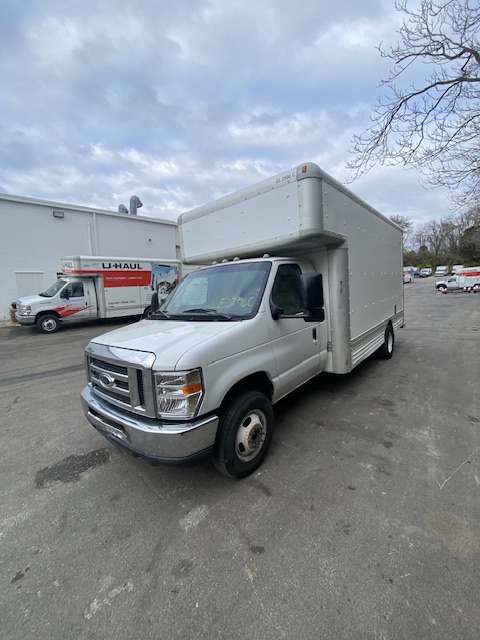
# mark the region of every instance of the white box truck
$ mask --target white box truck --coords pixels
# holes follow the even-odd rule
[[[440,266],[437,266],[434,275],[436,277],[446,277],[448,274],[448,266],[444,265]]]
[[[187,275],[152,316],[133,325],[97,337],[85,348],[88,382],[81,394],[86,419],[111,443],[150,463],[184,463],[210,454],[219,470],[238,479],[252,473],[265,458],[272,436],[275,403],[322,371],[346,374],[376,351],[387,360],[393,355],[395,333],[404,323],[402,252],[402,230],[310,162],[180,216],[179,225],[184,263],[215,263]]]
[[[435,284],[435,288],[441,292],[446,293],[449,291],[459,291],[476,292],[480,290],[480,266],[473,267],[469,267],[456,270],[456,274],[451,276],[443,281],[437,281]]]
[[[58,330],[60,323],[96,318],[108,318],[139,315],[148,315],[153,292],[162,301],[181,279],[181,262],[176,260],[149,259],[97,256],[69,256],[61,259],[61,277],[45,291],[39,294],[22,297],[16,301],[15,319],[23,326],[35,326],[40,333],[52,333]]]
[[[409,283],[413,281],[414,277],[415,268],[412,266],[406,266],[408,267],[403,267],[403,282],[405,283]]]

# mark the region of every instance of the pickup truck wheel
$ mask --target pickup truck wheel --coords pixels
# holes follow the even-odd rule
[[[379,354],[382,359],[389,359],[392,357],[394,349],[394,334],[392,326],[388,324],[385,330],[385,336],[383,345],[379,348]]]
[[[53,314],[45,314],[36,319],[36,326],[37,330],[41,333],[53,333],[58,331],[60,325],[59,320],[57,316]]]
[[[266,396],[256,391],[247,391],[242,393],[228,405],[222,415],[216,442],[213,461],[218,470],[226,475],[237,478],[246,477],[258,468],[266,456],[272,438],[274,422],[274,416],[271,404]]]
[[[437,290],[443,293],[445,290],[446,292],[447,287],[445,285],[441,285],[437,287]]]

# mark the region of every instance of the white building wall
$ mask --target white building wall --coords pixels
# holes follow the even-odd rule
[[[8,320],[10,303],[20,296],[38,293],[55,281],[61,268],[61,257],[67,255],[98,255],[127,257],[176,259],[178,255],[178,235],[176,222],[143,216],[134,216],[58,203],[0,194],[0,320]]]

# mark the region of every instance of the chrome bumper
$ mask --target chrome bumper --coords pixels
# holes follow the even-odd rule
[[[91,388],[87,385],[81,392],[82,407],[89,422],[109,441],[125,451],[150,463],[179,464],[185,463],[208,455],[212,452],[218,424],[218,416],[214,415],[188,422],[164,422],[135,415],[122,410],[107,403],[93,395]]]
[[[18,323],[23,326],[34,326],[35,324],[35,316],[20,315],[18,312],[15,312],[15,317]]]

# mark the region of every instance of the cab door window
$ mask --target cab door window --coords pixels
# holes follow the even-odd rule
[[[279,266],[272,289],[272,299],[275,305],[283,310],[283,314],[290,315],[296,314],[302,312],[300,288],[300,278],[301,272],[300,267],[296,264],[285,264]]]
[[[67,299],[83,297],[85,296],[84,289],[84,282],[76,282],[72,283],[69,283],[60,296]]]

